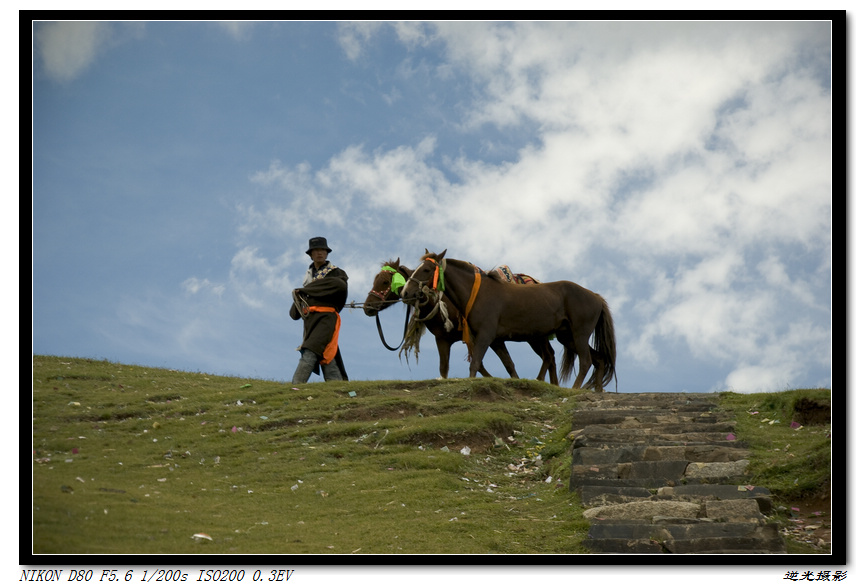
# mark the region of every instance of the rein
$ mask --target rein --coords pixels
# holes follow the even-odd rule
[[[394,269],[389,266],[383,266],[382,271],[392,273],[390,286],[382,291],[370,290],[369,294],[379,298],[385,305],[396,303],[402,301],[399,297],[394,300],[387,300],[387,295],[390,291],[395,293],[398,287],[404,286],[405,282],[404,278]],[[386,341],[380,321],[379,314],[380,310],[376,311],[376,323],[378,332],[383,345],[387,349],[391,351],[398,351],[405,341],[409,328],[409,323],[411,306],[407,304],[404,328],[401,340],[396,347],[391,347]]]
[[[376,324],[380,338],[385,348],[391,351],[397,351],[402,346],[409,328],[409,316],[411,308],[411,305],[406,305],[406,313],[403,336],[400,342],[394,347],[389,346],[385,339],[379,316],[379,312],[376,312]]]

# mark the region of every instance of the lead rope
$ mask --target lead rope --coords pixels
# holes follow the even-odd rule
[[[409,314],[412,306],[406,304],[406,315],[405,319],[404,330],[401,341],[399,343],[396,347],[392,347],[386,342],[381,324],[380,323],[379,312],[376,312],[376,323],[380,338],[384,346],[391,351],[396,351],[400,349],[405,340],[409,327]]]
[[[440,314],[444,323],[445,330],[449,332],[453,329],[453,324],[449,317],[449,313],[445,304],[442,291],[432,291],[425,285],[422,290],[426,297],[426,301],[422,304],[419,298],[414,305],[415,311],[413,319],[422,322],[430,320],[438,314]],[[419,317],[419,307],[431,301],[434,303],[434,307],[426,317]]]
[[[296,291],[292,291],[292,295],[295,306],[300,314],[301,318],[304,320],[308,317],[309,313],[309,305],[305,298],[303,298],[296,294]]]

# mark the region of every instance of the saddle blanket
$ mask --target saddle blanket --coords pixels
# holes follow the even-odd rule
[[[540,281],[528,275],[519,273],[513,273],[511,269],[506,265],[501,265],[488,272],[489,275],[503,282],[517,284],[540,284]]]

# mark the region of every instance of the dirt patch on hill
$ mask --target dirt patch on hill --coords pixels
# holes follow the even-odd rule
[[[803,398],[796,401],[793,406],[794,412],[793,417],[795,421],[804,426],[813,426],[831,424],[831,405],[806,398]]]

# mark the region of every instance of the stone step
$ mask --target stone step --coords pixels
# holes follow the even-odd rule
[[[750,463],[747,459],[709,463],[676,459],[665,461],[631,461],[622,463],[576,464],[571,466],[571,477],[577,476],[586,479],[639,479],[647,477],[660,477],[672,480],[684,478],[705,479],[735,477],[744,476]]]
[[[594,485],[584,485],[581,490],[581,500],[584,507],[589,508],[651,498],[653,495],[653,491],[646,488],[640,487],[606,486]]]
[[[582,396],[576,399],[580,410],[598,410],[635,409],[639,408],[651,410],[663,409],[667,411],[693,411],[702,410],[707,411],[720,410],[718,404],[710,399],[692,396],[688,397],[679,396],[672,394],[649,393],[645,394],[630,394],[617,397],[600,397]]]
[[[774,538],[779,536],[777,528],[750,522],[727,522],[723,523],[707,521],[676,524],[652,524],[628,522],[607,522],[601,521],[591,526],[587,538],[594,539],[639,539],[665,541],[680,540],[689,540],[707,538],[764,538],[768,537]]]
[[[787,552],[776,525],[767,523],[766,517],[772,513],[772,498],[768,489],[748,485],[749,445],[735,439],[735,422],[728,419],[710,395],[665,394],[601,395],[593,394],[579,398],[573,415],[570,490],[581,492],[585,518],[589,519],[591,526],[585,545],[595,552],[627,554],[773,554]]]
[[[588,486],[613,487],[620,487],[641,488],[650,490],[665,487],[678,486],[682,485],[681,480],[673,480],[665,478],[620,479],[616,478],[601,479],[585,478],[572,475],[570,479],[569,490],[574,491],[579,489],[583,489]]]
[[[687,540],[662,541],[638,539],[588,539],[583,542],[584,546],[593,552],[605,554],[733,554],[737,555],[752,554],[786,554],[786,547],[783,539],[768,540],[763,538],[733,537],[718,537]]]
[[[583,545],[591,551],[598,553],[613,554],[662,554],[670,552],[663,548],[660,542],[640,539],[636,540],[614,539],[587,539],[583,541]]]
[[[665,486],[653,490],[642,487],[631,487],[616,485],[584,485],[581,490],[581,500],[584,507],[590,508],[633,501],[648,500],[674,500],[696,502],[711,500],[729,500],[752,499],[757,502],[760,513],[764,515],[770,515],[772,511],[772,504],[771,493],[765,488],[742,485],[710,484]]]
[[[699,499],[735,500],[740,499],[755,499],[763,515],[770,515],[772,510],[772,495],[768,489],[744,484],[737,485],[717,484],[693,484],[670,487],[662,487],[657,490],[656,497],[661,498],[688,499],[693,501]]]
[[[747,449],[733,448],[726,445],[675,445],[671,446],[586,447],[580,448],[574,455],[574,464],[594,465],[608,463],[618,463],[638,461],[686,460],[694,462],[721,462],[745,459],[749,453]]]
[[[657,478],[675,479],[683,477],[690,463],[686,460],[672,460],[668,461],[639,461],[593,465],[572,465],[571,473],[588,478],[609,479],[624,479]]]
[[[636,436],[645,435],[675,435],[696,433],[719,434],[723,433],[724,437],[735,430],[735,423],[730,421],[718,422],[669,423],[624,425],[608,424],[591,424],[576,430],[580,433],[588,436],[595,435],[604,435],[612,432],[625,434],[632,433]]]
[[[599,424],[604,425],[626,425],[635,426],[651,424],[713,423],[727,420],[715,414],[700,412],[688,414],[674,414],[667,411],[650,411],[628,410],[616,411],[602,410],[600,411],[576,411],[572,417],[572,422],[575,427]]]
[[[592,485],[592,480],[628,480],[659,479],[677,482],[686,479],[709,483],[718,483],[725,482],[737,484],[743,482],[733,480],[745,478],[749,460],[729,462],[707,463],[682,460],[672,460],[670,461],[640,461],[593,465],[577,464],[571,466],[571,484],[572,490],[578,481],[580,485]],[[644,485],[639,483],[627,485]],[[610,485],[609,483],[595,485]],[[658,486],[663,486],[663,481]]]
[[[702,432],[698,431],[679,433],[668,433],[651,429],[603,429],[595,427],[591,429],[577,429],[573,431],[574,447],[593,446],[602,446],[606,444],[613,446],[640,444],[669,445],[700,444],[706,444],[727,445],[745,449],[745,444],[728,438],[730,431],[712,432]]]

